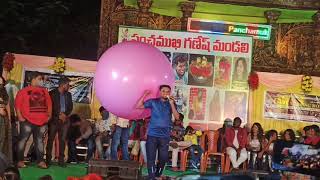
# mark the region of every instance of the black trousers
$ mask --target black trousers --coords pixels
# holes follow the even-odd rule
[[[64,162],[64,157],[65,145],[69,124],[68,119],[66,122],[62,123],[62,121],[57,119],[53,119],[48,125],[48,139],[46,151],[46,158],[47,162],[50,162],[52,158],[52,151],[53,143],[57,133],[58,133],[59,147],[59,162]]]

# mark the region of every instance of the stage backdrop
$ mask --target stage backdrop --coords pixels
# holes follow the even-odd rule
[[[154,30],[150,30],[123,26],[119,28],[119,42],[131,40],[145,42],[153,45],[158,48],[168,57],[168,61],[172,64],[172,68],[176,78],[175,87],[173,93],[176,99],[178,111],[185,115],[185,125],[190,124],[198,128],[209,129],[220,127],[225,118],[233,118],[237,116],[241,117],[246,124],[248,117],[248,89],[247,78],[251,68],[252,38],[248,37],[217,35],[196,33]]]
[[[98,111],[100,106],[99,102],[95,95],[93,88],[93,78],[95,70],[96,61],[88,61],[84,60],[74,59],[65,58],[66,64],[66,70],[63,75],[68,77],[71,81],[71,86],[70,90],[74,103],[74,108],[73,113],[79,114],[84,118],[96,119],[101,117]],[[30,80],[29,76],[30,72],[34,71],[38,71],[45,75],[45,86],[50,90],[57,86],[58,81],[61,75],[55,73],[48,68],[54,64],[55,57],[37,56],[32,55],[14,54],[15,58],[15,62],[14,67],[10,73],[4,75],[8,80],[8,84],[6,85],[10,98],[10,104],[13,111],[14,99],[16,94],[19,89],[28,85]]]
[[[295,75],[274,73],[258,72],[260,84],[258,89],[250,92],[249,110],[250,123],[257,122],[261,123],[265,130],[275,129],[279,131],[282,131],[289,128],[300,131],[304,126],[314,124],[320,125],[320,103],[319,99],[320,91],[320,77],[312,77],[313,83],[313,87],[311,93],[305,94],[301,89],[301,83],[302,75]]]

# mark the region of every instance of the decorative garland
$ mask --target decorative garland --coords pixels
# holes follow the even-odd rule
[[[2,63],[3,69],[7,70],[9,72],[13,69],[14,65],[14,62],[15,58],[14,54],[7,52],[8,53],[4,53],[6,54],[4,55]]]
[[[312,86],[313,81],[311,76],[303,76],[302,79],[301,84],[301,88],[304,93],[308,93],[312,91],[312,88],[313,84]]]
[[[253,72],[250,73],[248,79],[249,88],[252,90],[254,90],[258,89],[259,85],[259,78],[257,73],[253,71]]]
[[[65,59],[62,57],[56,57],[54,64],[52,67],[52,71],[53,69],[55,73],[64,73],[65,69],[66,71]]]

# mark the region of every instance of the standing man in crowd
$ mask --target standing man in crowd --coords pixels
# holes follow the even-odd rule
[[[147,152],[147,163],[149,179],[153,180],[157,177],[161,176],[164,169],[165,165],[168,160],[168,153],[172,122],[172,113],[175,119],[179,119],[180,116],[176,109],[175,104],[174,97],[170,96],[171,92],[171,87],[168,85],[161,85],[159,89],[160,91],[160,98],[151,99],[144,102],[144,100],[151,92],[147,90],[137,103],[137,108],[142,109],[146,108],[151,109],[151,118],[149,128],[147,134],[146,150]],[[158,149],[159,154],[158,158],[159,162],[157,167],[155,167],[155,163],[156,153]]]
[[[52,155],[52,151],[53,143],[57,133],[58,133],[59,149],[59,160],[58,165],[62,167],[66,167],[64,160],[65,143],[68,129],[70,124],[68,120],[68,116],[69,116],[73,109],[72,95],[69,91],[70,85],[69,86],[70,80],[64,77],[59,80],[58,86],[59,87],[49,92],[52,100],[52,118],[49,122],[48,127],[48,139],[46,151],[46,157],[47,165],[51,165]]]
[[[118,147],[121,141],[122,147],[122,160],[130,160],[128,149],[129,133],[129,120],[118,117],[114,117],[113,120],[115,124],[113,126],[115,127],[111,129],[115,129],[112,137],[111,146],[111,159],[114,160],[118,160]]]
[[[24,149],[27,141],[31,133],[33,133],[33,142],[35,143],[36,149],[38,167],[43,168],[47,168],[47,166],[43,159],[44,153],[44,148],[43,137],[45,132],[47,128],[47,124],[52,114],[52,102],[49,94],[47,89],[43,88],[43,79],[42,75],[38,72],[34,72],[31,76],[31,84],[28,86],[20,90],[16,96],[15,105],[17,116],[20,123],[20,135],[17,149],[18,165],[17,163],[18,168],[22,168],[26,166],[24,162]]]

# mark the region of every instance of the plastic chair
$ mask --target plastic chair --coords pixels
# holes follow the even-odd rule
[[[204,135],[203,141],[204,140],[206,142],[203,142],[204,146],[204,153],[201,159],[200,170],[201,173],[205,173],[208,167],[208,161],[210,160],[210,156],[219,157],[221,158],[220,163],[222,172],[224,172],[225,162],[225,154],[223,153],[219,153],[217,150],[217,145],[219,137],[219,131],[217,130],[213,130],[215,131],[205,131],[203,135]]]
[[[189,151],[190,150],[186,149],[182,151],[180,155],[180,170],[182,171],[186,171],[187,164],[188,162]],[[205,144],[205,134],[204,132],[200,138],[200,145],[203,150],[204,150]],[[205,155],[203,154],[200,161],[201,164],[202,158]],[[201,170],[201,167],[200,168]]]

